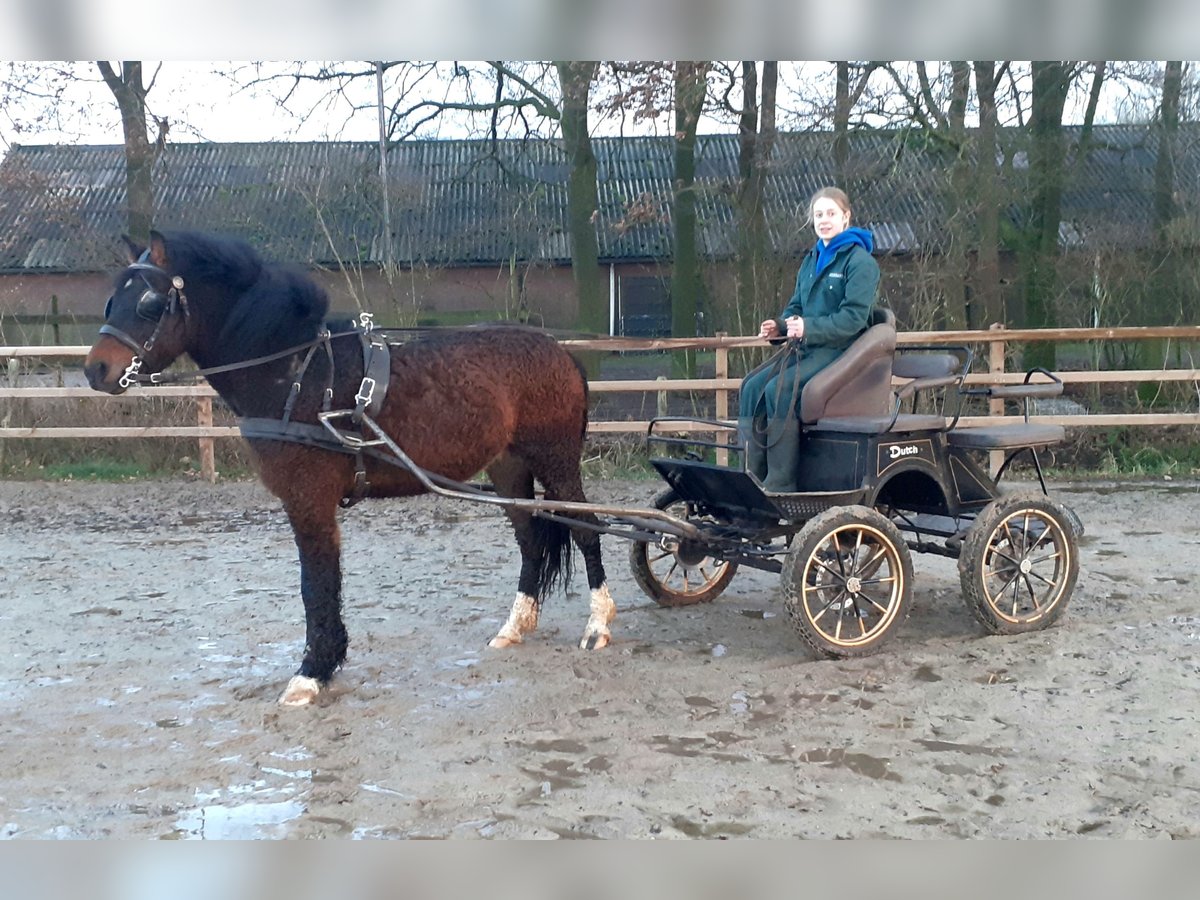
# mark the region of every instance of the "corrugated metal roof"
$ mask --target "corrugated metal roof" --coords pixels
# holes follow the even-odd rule
[[[219,230],[247,237],[272,257],[319,265],[382,260],[382,208],[377,145],[370,143],[293,143],[169,144],[155,166],[157,226]],[[511,259],[565,262],[571,258],[565,206],[570,161],[557,141],[405,141],[388,150],[389,196],[395,259],[402,264],[456,265],[497,264]],[[0,165],[0,271],[95,270],[113,266],[124,221],[124,159],[122,146],[15,146]],[[908,252],[944,244],[951,157],[915,132],[862,132],[851,134],[847,187],[855,202],[856,222],[873,230],[881,252]],[[674,150],[671,137],[595,138],[600,205],[596,220],[601,260],[653,260],[671,257],[670,195]],[[1100,126],[1084,165],[1075,166],[1063,197],[1064,233],[1071,243],[1125,243],[1151,227],[1156,138],[1147,126]],[[768,230],[777,252],[798,253],[812,242],[805,216],[806,199],[822,185],[836,183],[830,133],[782,133],[776,138],[764,190]],[[703,256],[720,259],[733,255],[736,240],[737,136],[700,136],[697,148],[698,249]],[[1013,130],[1000,135],[1009,218],[1019,219],[1028,168],[1022,162],[1024,133]],[[1181,132],[1176,169],[1178,196],[1190,202],[1197,194],[1200,130],[1188,126]]]

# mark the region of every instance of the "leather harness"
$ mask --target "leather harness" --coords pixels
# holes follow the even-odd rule
[[[366,476],[364,455],[391,462],[393,456],[367,444],[361,436],[352,435],[335,426],[333,420],[347,415],[352,424],[361,428],[364,417],[375,418],[383,406],[389,384],[391,356],[388,343],[373,331],[369,313],[360,315],[361,330],[357,331],[363,351],[363,377],[354,399],[354,409],[333,411],[332,407],[333,359],[329,332],[324,332],[324,339],[310,347],[291,387],[281,418],[247,417],[239,419],[239,429],[244,439],[274,440],[354,455],[356,468],[350,493],[341,499],[340,504],[347,509],[367,496],[370,486]],[[302,385],[302,379],[316,351],[319,346],[324,347],[330,363],[329,376],[323,392],[321,425],[292,421],[291,414]]]

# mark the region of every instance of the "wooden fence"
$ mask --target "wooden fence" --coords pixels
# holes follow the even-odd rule
[[[160,386],[146,391],[136,389],[114,398],[83,387],[0,386],[0,398],[86,398],[106,402],[149,397],[195,398],[198,422],[193,426],[0,427],[0,439],[69,438],[124,438],[189,437],[198,438],[202,476],[215,480],[214,439],[239,436],[237,427],[213,425],[213,390],[206,384],[191,386]],[[1041,341],[1095,343],[1159,340],[1176,341],[1189,345],[1200,342],[1200,326],[1038,329],[1007,329],[995,326],[985,331],[904,332],[897,337],[900,345],[985,345],[988,371],[972,372],[967,378],[968,384],[1013,384],[1024,379],[1024,371],[1006,371],[1009,344]],[[637,392],[658,394],[661,408],[668,392],[714,392],[714,417],[727,421],[730,416],[730,396],[738,387],[741,379],[729,377],[729,352],[765,346],[759,339],[721,336],[709,338],[564,340],[569,349],[609,352],[656,350],[714,350],[715,370],[714,378],[592,381],[589,388],[594,393]],[[1062,371],[1057,373],[1066,384],[1191,383],[1200,399],[1200,367],[1182,368]],[[1039,421],[1073,427],[1200,425],[1200,409],[1194,412],[1114,414],[1073,414],[1038,416]],[[0,346],[0,360],[8,359],[10,368],[20,358],[81,359],[89,350],[81,346]],[[591,421],[589,434],[645,433],[649,420]],[[965,427],[1019,420],[1019,415],[1005,415],[1002,401],[991,401],[988,416],[964,416],[959,423]],[[680,425],[681,430],[704,431],[703,425]]]

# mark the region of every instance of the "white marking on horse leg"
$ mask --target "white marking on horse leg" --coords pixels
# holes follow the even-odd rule
[[[322,686],[319,681],[308,676],[295,675],[290,680],[285,690],[278,700],[278,705],[295,707],[309,705],[315,702]]]
[[[522,643],[524,635],[530,633],[536,629],[538,620],[538,608],[536,600],[532,597],[526,594],[518,592],[508,619],[498,633],[489,643],[489,647],[501,649],[517,644]]]
[[[599,587],[592,591],[590,604],[591,612],[580,646],[583,649],[600,649],[610,644],[611,636],[608,626],[616,617],[616,606],[611,596],[607,583],[602,583]]]

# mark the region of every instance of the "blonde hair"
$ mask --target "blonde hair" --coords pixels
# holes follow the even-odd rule
[[[808,217],[811,222],[812,218],[812,212],[816,202],[822,199],[829,199],[836,203],[845,213],[851,213],[851,204],[848,196],[844,191],[839,188],[831,186],[821,188],[814,193],[811,198],[808,205]]]

